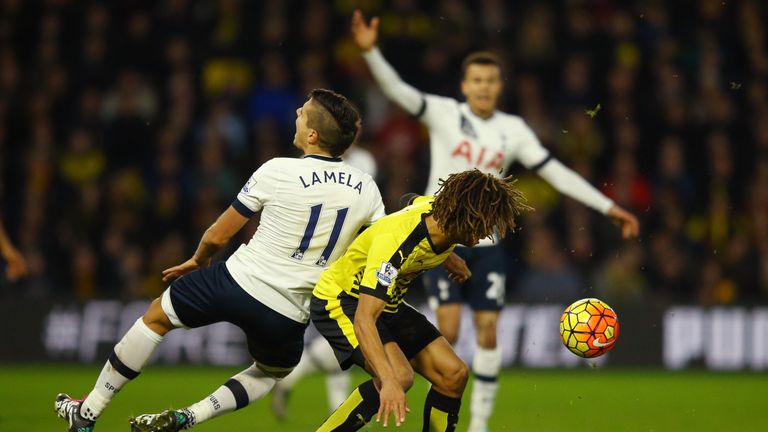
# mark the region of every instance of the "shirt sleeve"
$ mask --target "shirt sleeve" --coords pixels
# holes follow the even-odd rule
[[[276,191],[277,185],[276,172],[273,168],[273,164],[267,162],[254,172],[238,194],[232,205],[239,213],[248,218],[252,217],[258,212],[263,209],[264,205],[272,199]]]
[[[399,75],[395,70],[386,60],[378,48],[374,48],[364,53],[363,57],[368,65],[371,72],[384,94],[407,112],[417,117],[419,117],[424,108],[425,100],[422,94],[416,89],[403,81]]]
[[[432,94],[424,94],[424,106],[419,120],[426,125],[429,129],[438,128],[444,128],[446,123],[451,121],[460,122],[459,103],[456,99]],[[430,132],[434,133],[431,129]]]
[[[518,124],[514,125],[514,136],[518,142],[516,147],[517,153],[513,156],[522,163],[527,168],[535,170],[546,164],[550,157],[550,153],[541,143],[530,127],[523,120],[517,120]]]
[[[607,214],[614,202],[604,195],[578,174],[554,158],[546,163],[537,173],[560,192],[570,197],[579,201],[585,205],[594,209],[603,214]]]
[[[366,265],[360,285],[360,292],[365,294],[372,295],[385,301],[389,301],[392,297],[400,267],[404,258],[399,251],[399,245],[392,235],[385,234],[379,236],[374,240],[368,253]]]

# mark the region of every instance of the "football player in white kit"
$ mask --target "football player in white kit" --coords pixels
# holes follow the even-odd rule
[[[639,232],[639,223],[635,217],[603,195],[577,174],[552,157],[522,118],[496,110],[503,86],[499,59],[491,53],[480,52],[472,54],[464,61],[461,90],[467,102],[421,92],[404,82],[376,47],[379,19],[375,16],[368,24],[359,10],[353,13],[351,29],[353,40],[359,48],[373,76],[385,95],[407,112],[422,121],[429,130],[431,165],[426,195],[433,195],[438,187],[438,180],[449,174],[476,168],[484,172],[503,175],[507,167],[516,160],[537,173],[559,191],[606,215],[620,226],[624,238],[636,237]],[[503,305],[505,290],[505,273],[502,251],[497,243],[486,239],[473,249],[457,248],[456,253],[464,259],[472,272],[472,277],[464,283],[453,283],[441,267],[429,272],[427,287],[431,302],[438,304],[436,312],[439,328],[449,342],[455,343],[458,335],[462,302],[468,302],[473,311],[477,346],[472,365],[474,380],[471,399],[470,432],[487,430],[488,420],[492,412],[498,387],[497,378],[501,363],[501,356],[496,343],[498,315]]]
[[[347,398],[352,379],[350,370],[342,370],[328,341],[318,333],[314,326],[310,325],[308,329],[308,336],[314,336],[305,347],[301,360],[289,375],[277,382],[272,391],[272,411],[278,420],[284,420],[287,416],[287,408],[290,394],[296,384],[306,376],[316,372],[324,373],[328,406],[330,414]],[[377,164],[372,154],[366,149],[355,143],[344,154],[342,158],[346,163],[367,173],[375,180],[377,173]]]
[[[302,353],[304,331],[308,323],[311,292],[322,271],[342,254],[361,229],[384,215],[382,199],[376,184],[369,175],[343,162],[340,157],[357,136],[360,120],[357,110],[344,97],[331,91],[319,89],[312,91],[306,103],[297,110],[295,144],[304,154],[304,158],[275,158],[262,165],[251,177],[231,205],[205,233],[193,257],[181,264],[163,271],[163,279],[171,285],[136,322],[115,347],[89,395],[82,401],[77,401],[64,394],[58,396],[55,404],[58,415],[69,422],[69,432],[91,432],[100,413],[126,383],[139,374],[167,332],[177,328],[196,328],[224,320],[239,326],[246,334],[253,365],[233,377],[207,397],[185,409],[142,415],[130,420],[133,431],[178,431],[247,405],[263,396],[298,363]],[[225,262],[211,264],[211,258],[259,211],[261,215],[259,227],[248,244],[244,244]]]

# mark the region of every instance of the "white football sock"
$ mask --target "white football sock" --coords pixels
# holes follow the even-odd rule
[[[334,373],[328,373],[326,376],[326,385],[329,408],[329,413],[335,411],[346,399],[350,393],[351,376],[349,371],[343,371],[339,371]]]
[[[499,348],[489,349],[478,347],[475,353],[472,366],[474,374],[474,378],[471,397],[471,418],[469,430],[471,432],[484,430],[492,413],[498,388],[498,382],[497,380],[501,365],[501,354]]]
[[[338,361],[331,346],[324,337],[318,337],[313,340],[307,350],[316,366],[326,373],[333,373],[341,371]]]
[[[299,363],[289,375],[276,383],[275,388],[283,390],[291,390],[301,378],[318,371],[326,372],[326,387],[330,413],[345,401],[350,392],[351,377],[348,371],[342,371],[332,349],[324,337],[316,337],[305,350]]]
[[[350,392],[351,377],[349,371],[343,371],[340,367],[337,359],[331,346],[324,337],[317,337],[310,345],[307,350],[315,365],[321,369],[326,373],[326,381],[327,399],[329,406],[329,411],[332,412],[346,400]]]
[[[254,365],[234,376],[209,396],[187,408],[186,412],[190,415],[190,427],[229,412],[242,408],[259,399],[269,392],[275,384],[276,380],[263,372]]]
[[[93,389],[82,403],[80,413],[86,419],[95,420],[101,413],[114,396],[118,393],[127,382],[137,377],[152,355],[163,337],[153,331],[139,318],[118,343],[102,370]]]

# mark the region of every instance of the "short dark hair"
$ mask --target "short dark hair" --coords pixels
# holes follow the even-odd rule
[[[313,89],[308,96],[316,103],[315,107],[307,113],[308,120],[307,125],[319,133],[319,145],[335,157],[342,155],[355,140],[359,132],[361,123],[360,116],[357,109],[346,97],[333,91],[325,89]]]
[[[466,72],[470,65],[474,64],[487,65],[494,65],[501,69],[502,67],[502,63],[500,57],[496,54],[492,52],[488,51],[478,51],[470,54],[464,59],[461,66],[462,70],[462,79],[466,76]]]

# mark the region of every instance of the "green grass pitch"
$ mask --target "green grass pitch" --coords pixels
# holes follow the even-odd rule
[[[652,370],[583,369],[575,370],[532,370],[515,369],[504,372],[490,431],[768,431],[768,373],[667,372]],[[57,392],[64,391],[78,397],[89,391],[99,371],[100,366],[0,365],[0,432],[65,431],[64,423],[55,417],[52,403]],[[96,430],[104,432],[129,431],[127,419],[132,415],[187,405],[202,398],[236,372],[237,368],[152,366],[146,369],[136,381],[126,386],[100,418]],[[201,431],[256,431],[297,432],[313,431],[327,415],[324,383],[321,376],[315,374],[299,384],[292,394],[289,419],[281,423],[276,421],[270,411],[268,397],[242,410],[211,421],[194,429]],[[420,431],[423,400],[428,385],[420,377],[407,397],[411,411],[400,431]],[[465,431],[468,420],[469,389],[464,398],[458,431]],[[375,424],[365,430],[394,430],[392,425],[385,429]],[[358,372],[355,376],[357,383],[365,377]]]

